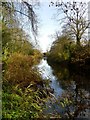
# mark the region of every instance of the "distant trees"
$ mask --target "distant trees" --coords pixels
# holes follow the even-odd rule
[[[71,56],[70,54],[71,52],[70,51],[72,46],[73,48],[74,42],[71,46],[72,39],[69,37],[65,35],[61,35],[63,36],[59,36],[58,40],[57,38],[56,41],[54,41],[50,50],[48,54],[47,55],[50,60],[57,62],[66,61],[64,60],[69,60]]]

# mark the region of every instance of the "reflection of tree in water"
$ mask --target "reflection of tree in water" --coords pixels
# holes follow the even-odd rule
[[[89,113],[90,103],[90,99],[89,95],[90,89],[90,81],[88,77],[84,75],[83,77],[83,73],[81,74],[75,74],[75,72],[70,73],[68,69],[68,68],[56,66],[54,64],[53,66],[51,65],[53,69],[53,74],[57,77],[61,87],[65,90],[63,94],[62,95],[58,100],[58,104],[59,103],[65,108],[65,112],[64,116],[70,118],[75,118],[77,117],[86,118],[84,117],[88,118],[90,117]]]
[[[85,116],[86,113],[85,112],[88,108],[89,110],[90,105],[89,107],[89,101],[90,103],[89,98],[89,93],[83,89],[79,89],[77,84],[73,89],[67,88],[67,90],[63,93],[62,98],[61,96],[59,100],[61,103],[61,105],[62,103],[64,108],[65,106],[65,115],[70,118],[74,118],[80,116],[78,117],[82,116],[81,117]]]

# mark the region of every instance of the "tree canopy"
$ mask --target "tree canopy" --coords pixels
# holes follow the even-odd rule
[[[18,25],[17,26],[19,25],[20,26],[18,23],[19,21],[19,24],[21,20],[22,22],[23,16],[26,17],[26,23],[28,19],[28,25],[30,25],[31,30],[35,38],[36,38],[37,34],[38,24],[37,26],[38,21],[37,20],[37,16],[35,12],[34,11],[34,5],[31,4],[27,2],[22,0],[22,1],[21,3],[17,2],[19,3],[13,2],[6,2],[8,1],[4,2],[1,2],[0,4],[2,7],[2,13],[1,17],[2,23],[3,21],[6,25],[7,23],[9,27],[11,27]],[[20,19],[20,16],[22,16],[22,19]],[[16,23],[17,21],[17,24]],[[10,25],[11,23],[11,26]]]

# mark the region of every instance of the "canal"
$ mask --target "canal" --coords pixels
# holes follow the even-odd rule
[[[39,64],[38,66],[39,72],[40,72],[43,79],[48,79],[50,82],[50,87],[54,90],[54,94],[55,101],[48,101],[47,104],[47,109],[45,111],[46,114],[52,113],[52,114],[56,113],[63,117],[63,116],[68,115],[69,117],[70,115],[73,116],[79,118],[85,118],[89,120],[90,116],[90,83],[90,76],[84,76],[86,75],[82,73],[78,74],[75,72],[70,71],[68,68],[62,65],[58,65],[50,63],[50,64],[48,63],[46,59],[42,59]],[[68,110],[69,112],[68,114]],[[62,101],[64,102],[61,102]]]

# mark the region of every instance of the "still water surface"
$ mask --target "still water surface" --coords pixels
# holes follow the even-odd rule
[[[40,72],[42,76],[42,78],[47,79],[48,79],[52,82],[50,82],[50,87],[54,89],[54,94],[56,98],[58,98],[62,96],[64,94],[65,98],[67,96],[69,96],[71,100],[72,100],[74,104],[71,106],[70,107],[71,112],[73,112],[77,113],[76,115],[80,118],[88,118],[88,120],[89,120],[90,116],[90,108],[89,110],[90,102],[90,76],[88,77],[82,74],[77,74],[73,72],[70,72],[66,66],[66,68],[62,66],[58,65],[51,64],[49,65],[47,61],[47,60],[42,59],[38,66]],[[55,103],[55,105],[53,102],[53,108],[52,105],[50,109],[49,107],[47,111],[48,113],[51,112],[56,111],[61,114],[62,114],[62,112],[66,110],[62,108],[62,107]],[[79,113],[75,110],[79,107],[77,106],[81,106],[81,109],[84,105],[85,107],[85,109],[84,109]],[[50,105],[47,102],[48,106]]]
[[[51,81],[50,84],[51,88],[55,89],[54,90],[55,97],[56,96],[60,96],[62,94],[63,90],[60,85],[58,79],[57,81],[57,76],[56,78],[54,74],[53,76],[53,70],[49,64],[48,66],[47,60],[42,59],[42,60],[38,66],[39,70],[41,73],[43,79],[49,79]]]

